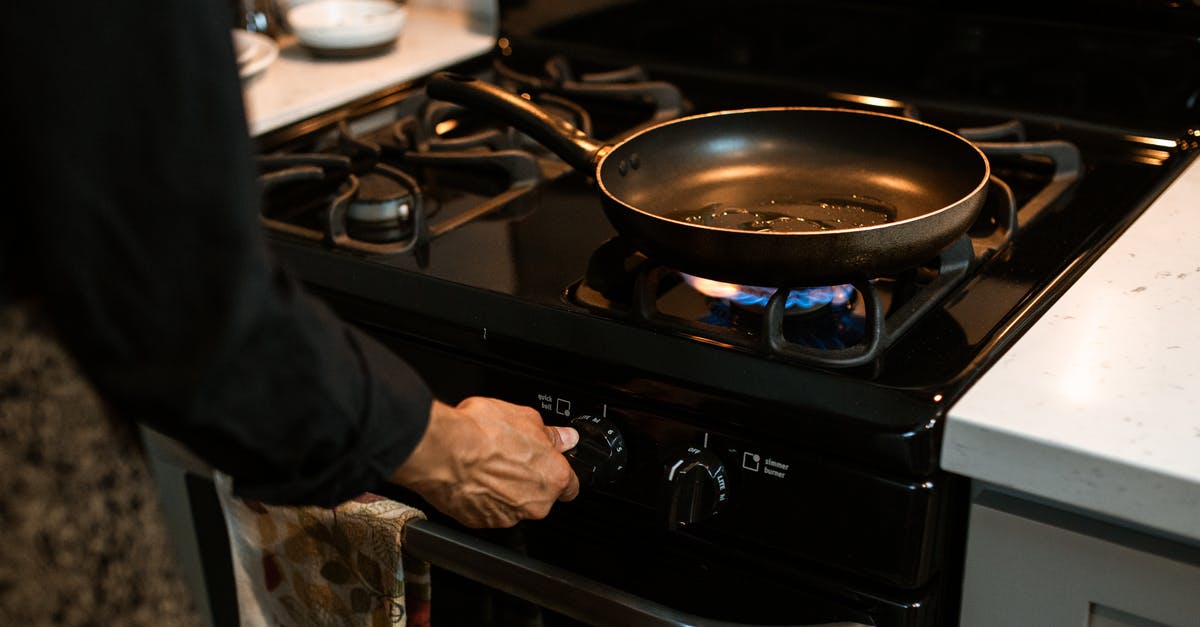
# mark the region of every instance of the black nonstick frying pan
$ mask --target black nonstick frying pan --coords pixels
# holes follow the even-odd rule
[[[471,77],[443,72],[432,77],[427,86],[428,95],[496,115],[546,146],[579,171],[595,177],[610,224],[647,256],[687,273],[725,282],[771,287],[800,287],[840,283],[896,272],[931,259],[965,233],[973,223],[984,200],[990,172],[988,160],[976,146],[947,130],[901,117],[843,109],[790,107],[738,110],[687,117],[653,126],[612,145],[603,144],[518,96]]]

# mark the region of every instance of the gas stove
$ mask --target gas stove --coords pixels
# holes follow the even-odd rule
[[[786,289],[731,285],[685,275],[640,252],[607,223],[596,186],[529,138],[488,118],[427,97],[418,80],[260,138],[264,220],[276,252],[314,291],[414,364],[444,400],[487,394],[540,409],[548,423],[575,425],[587,437],[574,462],[585,484],[583,496],[540,521],[488,541],[512,545],[579,575],[704,618],[748,622],[854,622],[884,625],[949,624],[954,620],[965,517],[966,483],[936,466],[943,412],[1104,249],[1188,161],[1196,140],[1181,127],[1170,133],[1023,105],[1024,91],[1005,105],[953,100],[935,82],[876,80],[879,91],[863,91],[863,81],[789,78],[792,72],[733,72],[745,59],[682,64],[670,51],[628,42],[620,53],[596,42],[604,31],[567,20],[532,36],[501,38],[494,54],[455,68],[524,95],[579,128],[609,141],[687,114],[769,105],[839,107],[903,115],[953,130],[980,146],[993,166],[988,196],[978,221],[963,237],[923,264],[894,274]],[[983,21],[963,31],[982,37],[1014,26]],[[619,9],[589,19],[616,19]]]

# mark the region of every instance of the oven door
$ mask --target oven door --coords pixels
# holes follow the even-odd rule
[[[701,605],[711,605],[714,600],[727,605],[723,617],[703,616],[680,610],[531,557],[523,551],[500,545],[435,521],[414,521],[406,527],[405,549],[410,555],[427,561],[442,572],[435,574],[437,598],[463,596],[454,603],[436,605],[434,618],[437,623],[464,624],[485,621],[494,624],[553,625],[674,626],[709,625],[730,627],[755,624],[857,627],[876,624],[867,616],[844,608],[834,608],[821,601],[806,605],[800,592],[787,598],[787,607],[778,607],[778,599],[762,603],[763,588],[756,581],[733,572],[712,572],[705,582],[680,572],[678,577],[660,581],[664,589],[682,584]],[[845,616],[849,620],[811,622],[806,616]],[[731,614],[759,617],[762,621],[744,622],[732,618]]]

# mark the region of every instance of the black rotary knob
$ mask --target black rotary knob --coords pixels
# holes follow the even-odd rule
[[[690,447],[681,457],[666,466],[666,478],[667,484],[665,510],[667,526],[672,529],[708,518],[716,514],[728,501],[729,496],[728,481],[724,464],[717,456],[708,450]]]
[[[565,456],[578,477],[582,487],[591,487],[605,485],[616,481],[628,465],[628,455],[623,436],[611,420],[598,416],[582,415],[572,419],[567,425],[577,430],[580,436],[578,444],[572,449],[566,452]]]

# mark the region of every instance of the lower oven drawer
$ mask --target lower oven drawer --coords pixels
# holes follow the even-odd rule
[[[698,580],[683,565],[656,584],[657,589],[680,588],[671,594],[684,596],[671,606],[528,556],[529,546],[523,543],[519,551],[433,521],[415,521],[406,528],[405,551],[434,565],[435,625],[535,625],[670,626],[701,625],[724,626],[775,625],[859,627],[874,625],[922,624],[887,616],[878,624],[868,611],[857,610],[781,582],[765,582],[758,576],[733,570],[717,570]],[[627,572],[630,580],[639,579],[641,565],[630,563]]]

